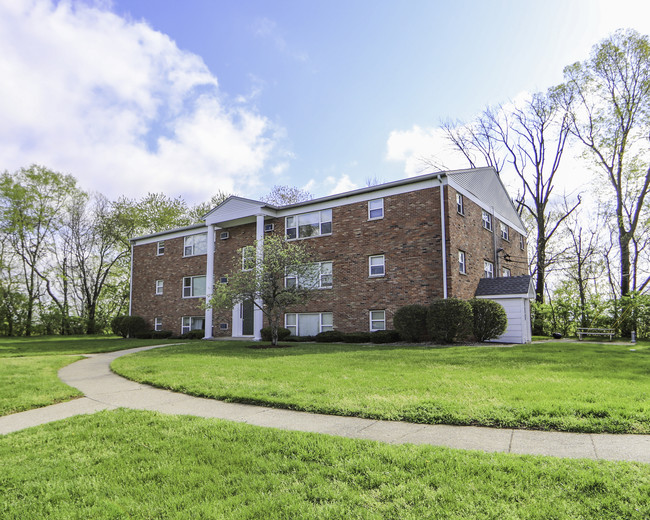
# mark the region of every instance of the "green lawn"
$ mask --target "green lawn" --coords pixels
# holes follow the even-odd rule
[[[120,410],[82,416],[0,437],[0,517],[5,520],[72,519],[342,519],[578,519],[647,519],[650,515],[650,478],[649,465],[483,453],[424,446],[404,445],[398,446],[312,434],[274,430],[216,420],[163,415],[137,411]]]
[[[650,433],[650,343],[638,343],[633,352],[629,346],[581,343],[544,343],[505,348],[462,347],[444,348],[425,347],[297,344],[288,348],[254,350],[239,342],[203,342],[151,351],[121,358],[112,363],[116,372],[135,380],[190,394],[226,400],[333,414],[415,422],[524,428],[581,432]]]
[[[28,338],[0,338],[0,416],[57,403],[81,396],[79,391],[62,383],[58,378],[57,373],[59,369],[81,358],[78,354],[87,353],[108,352],[145,345],[160,344],[162,340],[127,340],[115,337],[97,336],[51,336]]]

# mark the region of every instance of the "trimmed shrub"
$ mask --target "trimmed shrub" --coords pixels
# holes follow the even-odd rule
[[[370,333],[370,338],[372,342],[376,344],[393,343],[400,341],[400,333],[394,330],[381,330]]]
[[[135,339],[152,339],[154,330],[147,330],[149,331],[144,331],[136,332],[134,335]]]
[[[340,342],[345,341],[345,336],[342,332],[336,330],[328,331],[318,333],[315,337],[316,342],[322,342],[326,343],[333,342]]]
[[[404,341],[417,342],[424,342],[429,340],[429,333],[427,325],[427,314],[428,308],[423,305],[414,305],[401,306],[396,312],[393,317],[393,324],[400,336]]]
[[[473,333],[476,340],[481,342],[499,337],[500,335],[504,333],[507,327],[507,316],[504,308],[498,303],[492,300],[475,298],[469,301],[472,308],[473,318]]]
[[[261,337],[263,341],[272,341],[272,328],[270,326],[260,329]],[[291,335],[291,331],[283,327],[278,327],[278,341],[283,341]]]
[[[290,342],[310,342],[315,341],[315,337],[313,336],[289,336],[283,341]]]
[[[161,330],[159,331],[152,331],[151,335],[152,339],[167,339],[172,337],[173,336],[173,332],[168,330]]]
[[[371,332],[354,332],[352,333],[346,333],[343,340],[348,343],[372,343],[371,336]]]
[[[434,300],[428,309],[427,318],[427,324],[431,338],[438,343],[450,343],[463,340],[469,336],[472,332],[473,319],[471,306],[467,301],[460,299],[450,298],[444,299]]]
[[[191,330],[187,332],[180,335],[180,339],[187,339],[191,340],[202,339],[205,337],[205,331],[202,329],[194,329],[196,330]]]
[[[136,337],[136,334],[145,332],[147,329],[147,325],[143,317],[137,316],[115,316],[111,322],[111,327],[115,335],[119,335],[125,338],[130,337]]]

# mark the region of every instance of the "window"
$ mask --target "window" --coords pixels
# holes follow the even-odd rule
[[[368,201],[368,216],[369,220],[378,219],[382,219],[384,215],[384,203],[383,199],[377,199]]]
[[[493,278],[494,276],[494,267],[493,263],[488,261],[484,261],[484,277],[487,278]]]
[[[193,276],[183,278],[183,298],[200,297],[204,297],[206,294],[206,276]]]
[[[509,241],[509,228],[505,223],[501,222],[500,223],[500,231],[502,239]]]
[[[484,209],[482,212],[482,217],[483,227],[488,230],[492,232],[492,215],[486,211]]]
[[[246,246],[242,248],[242,270],[246,271],[254,269],[256,265],[256,250],[255,246]]]
[[[157,242],[157,255],[159,256],[164,255],[165,246],[165,242],[164,241],[161,241]]]
[[[183,334],[191,331],[192,330],[204,330],[204,316],[186,316],[182,318],[182,322],[181,333]]]
[[[464,202],[463,197],[461,194],[457,193],[456,194],[457,211],[460,215],[464,215]]]
[[[228,282],[228,277],[226,276],[222,276],[224,277],[220,277],[220,283],[223,284],[227,284]]]
[[[505,268],[504,266],[503,271],[503,277],[509,277],[511,276],[511,272],[509,268]]]
[[[325,210],[286,217],[285,222],[286,236],[287,240],[299,238],[306,238],[331,234],[332,230],[332,209]]]
[[[285,277],[285,287],[300,287],[318,289],[330,288],[333,286],[332,267],[332,261],[326,262],[317,262],[309,265],[307,272],[303,272],[301,277],[297,274],[289,271]]]
[[[384,310],[375,310],[370,312],[370,331],[386,330],[385,312]]]
[[[385,275],[385,260],[384,255],[369,256],[369,277],[380,277]]]
[[[466,256],[464,251],[459,250],[458,254],[459,266],[459,272],[462,274],[466,274]]]
[[[294,336],[313,336],[321,332],[329,331],[333,330],[333,313],[329,312],[321,313],[289,313],[285,314],[285,328],[289,329]]]
[[[192,256],[199,255],[207,253],[207,233],[200,234],[188,236],[184,238],[184,251],[183,256]]]
[[[161,295],[163,294],[163,290],[164,282],[163,280],[156,280],[155,285],[155,294],[157,295]]]
[[[520,249],[523,251],[525,248],[525,240],[523,235],[521,235],[519,236],[520,240]]]
[[[155,317],[154,320],[154,329],[155,331],[159,331],[162,330],[162,317]]]

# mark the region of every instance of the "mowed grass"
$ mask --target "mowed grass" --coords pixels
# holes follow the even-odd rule
[[[127,340],[115,337],[97,336],[50,336],[27,338],[0,338],[0,416],[58,403],[82,396],[79,391],[61,382],[56,375],[59,369],[82,358],[78,354],[89,353],[107,352],[154,344],[161,344],[161,340]]]
[[[254,350],[239,342],[202,342],[198,344],[166,348],[124,357],[114,361],[112,367],[118,373],[134,380],[177,391],[210,398],[331,414],[435,424],[476,425],[581,432],[650,433],[650,350],[648,342],[637,344],[632,352],[629,346],[607,344],[543,343],[506,348],[472,347],[435,348],[423,346],[369,346],[334,344],[300,344],[287,348]]]
[[[650,475],[648,465],[483,453],[426,446],[394,445],[314,434],[274,430],[216,420],[162,415],[148,412],[120,410],[82,416],[0,437],[0,517],[4,519],[188,519],[451,519],[647,519],[650,514]]]

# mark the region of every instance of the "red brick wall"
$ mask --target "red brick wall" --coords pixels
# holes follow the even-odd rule
[[[206,254],[183,258],[184,238],[176,238],[165,240],[165,255],[157,256],[157,243],[134,246],[133,254],[132,307],[131,314],[143,316],[153,329],[155,317],[162,317],[162,330],[170,330],[177,334],[181,331],[181,316],[200,316],[204,314],[201,304],[204,298],[182,298],[183,277],[188,276],[205,275],[206,267]],[[163,295],[155,295],[155,280],[164,280]]]
[[[482,216],[482,208],[464,196],[464,216],[457,213],[456,190],[448,186],[446,190],[448,229],[450,246],[448,250],[449,295],[465,299],[473,298],[478,282],[484,276],[484,260],[495,262],[495,250],[493,234],[483,227]],[[510,227],[510,241],[502,240],[498,219],[493,218],[493,230],[496,235],[496,249],[503,248],[505,253],[509,254],[514,262],[505,262],[503,253],[499,253],[499,268],[494,266],[495,276],[502,276],[502,268],[507,267],[511,269],[511,275],[515,276],[527,274],[526,249],[520,250],[519,233]],[[466,258],[466,274],[459,273],[458,250],[464,251]]]
[[[303,308],[291,309],[295,312],[332,312],[335,329],[349,332],[369,330],[369,310],[386,310],[386,328],[392,328],[392,317],[396,309],[407,304],[418,303],[425,304],[443,296],[442,261],[439,188],[431,188],[384,198],[384,219],[368,220],[368,202],[356,203],[332,208],[332,235],[305,239],[304,243],[313,251],[313,261],[333,261],[333,289],[321,289]],[[201,299],[182,299],[182,280],[184,276],[205,274],[206,255],[183,258],[183,238],[165,240],[165,255],[156,257],[156,243],[134,246],[133,297],[132,314],[144,316],[152,325],[155,316],[163,317],[163,329],[180,332],[181,316],[202,315]],[[494,261],[492,234],[482,228],[481,209],[465,197],[465,217],[457,215],[455,190],[446,186],[447,249],[448,295],[452,297],[471,298],[483,273],[483,259]],[[222,241],[217,230],[215,245],[215,284],[232,269],[235,256],[235,268],[240,268],[239,248],[254,244],[256,224],[252,223],[228,229],[230,237]],[[232,332],[232,312],[214,312],[213,334],[230,336]],[[385,277],[369,278],[369,255],[385,255]],[[497,245],[516,258],[525,258],[524,252],[520,252],[518,233],[512,230],[510,243],[497,239]],[[466,251],[468,275],[458,274],[458,248]],[[284,235],[284,218],[265,220],[274,224],[276,234]],[[513,276],[527,272],[523,262],[511,265]],[[156,279],[164,279],[164,295],[155,296]],[[228,323],[227,331],[220,331],[219,323]]]

